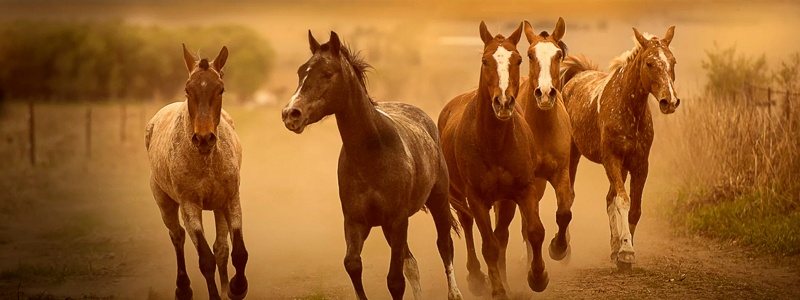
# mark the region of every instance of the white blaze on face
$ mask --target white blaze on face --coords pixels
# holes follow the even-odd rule
[[[534,48],[534,53],[539,62],[540,70],[538,78],[539,86],[543,94],[548,94],[553,87],[553,81],[551,75],[550,69],[553,56],[561,50],[552,43],[546,42],[544,43],[538,43]]]
[[[509,85],[509,74],[510,60],[512,52],[506,49],[502,46],[499,46],[493,55],[497,65],[497,71],[499,79],[499,86],[502,91],[502,97],[504,103],[506,96],[506,91]]]
[[[296,91],[292,96],[290,100],[290,102],[288,106],[292,106],[298,97],[301,90],[306,80],[311,69],[311,66],[309,66],[306,71],[306,74],[302,80]]]
[[[659,49],[659,57],[663,62],[665,65],[665,74],[667,82],[670,95],[671,102],[676,102],[677,97],[675,94],[673,86],[673,82],[671,79],[670,73],[671,65],[668,60],[663,50],[664,49]]]

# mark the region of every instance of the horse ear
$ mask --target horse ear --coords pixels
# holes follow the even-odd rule
[[[559,18],[554,29],[552,34],[553,38],[557,41],[560,41],[563,37],[565,33],[565,23],[563,19],[564,18],[559,17]]]
[[[530,45],[533,41],[533,38],[535,35],[531,24],[526,20],[524,22],[524,30],[526,38]]]
[[[642,47],[646,47],[647,45],[647,40],[635,27],[633,28],[634,34],[634,35],[637,41]]]
[[[673,39],[675,26],[671,26],[667,31],[665,36],[663,40],[662,38],[663,43],[668,47],[672,40]]]
[[[182,43],[183,49],[183,56],[185,64],[189,73],[190,73],[194,70],[196,63],[196,61],[194,57],[190,54],[185,45],[185,44]]]
[[[310,29],[308,31],[308,36],[310,48],[312,55],[320,48],[320,44],[319,43],[313,36]]]
[[[333,31],[331,31],[330,39],[328,43],[329,43],[330,48],[333,53],[334,54],[338,56],[340,54],[340,50],[341,44],[338,34]]]
[[[480,28],[479,26],[480,36],[485,45],[492,41],[494,38],[490,32],[488,30],[484,21],[481,21]]]
[[[508,38],[515,46],[517,45],[521,37],[521,36],[523,29],[523,22],[521,22],[518,27]]]
[[[217,56],[213,61],[213,68],[218,71],[221,71],[225,64],[228,57],[228,50],[226,46],[223,46],[220,52]]]

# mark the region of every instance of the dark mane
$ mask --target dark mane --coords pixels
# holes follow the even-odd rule
[[[198,64],[201,69],[206,70],[209,68],[209,64],[208,59],[204,58],[200,60],[199,64]]]
[[[374,68],[371,65],[364,61],[364,58],[360,55],[362,51],[354,52],[348,44],[342,43],[342,45],[340,48],[340,54],[345,57],[347,61],[352,68],[356,76],[360,83],[363,87],[373,105],[377,105],[374,99],[370,97],[366,87],[367,79],[366,74],[369,70]],[[325,51],[329,50],[329,42],[320,46],[320,50]]]

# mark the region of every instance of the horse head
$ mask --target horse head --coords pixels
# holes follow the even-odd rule
[[[642,61],[638,64],[641,86],[658,100],[660,111],[665,114],[673,114],[680,103],[680,99],[676,95],[674,87],[675,73],[674,67],[677,62],[668,46],[671,42],[674,35],[674,25],[668,29],[664,38],[660,39],[658,37],[650,36],[646,37],[635,28],[633,28],[635,40],[642,48],[640,55]]]
[[[531,87],[539,108],[545,110],[551,109],[557,102],[562,100],[561,89],[562,85],[560,76],[560,65],[567,54],[567,45],[562,41],[565,31],[565,24],[563,19],[559,18],[551,35],[544,31],[536,35],[531,25],[528,21],[524,22],[525,26],[524,30],[527,39],[530,44],[528,49],[529,65],[529,79]]]
[[[222,95],[224,91],[224,84],[222,78],[222,71],[228,56],[228,50],[224,46],[214,60],[210,62],[206,59],[197,60],[189,53],[184,44],[183,49],[184,61],[189,72],[189,77],[185,85],[185,89],[191,125],[193,130],[191,138],[192,143],[202,155],[209,155],[216,144],[217,136],[217,127],[220,121],[222,105]]]
[[[493,36],[488,30],[485,23],[481,21],[480,28],[480,36],[484,44],[484,50],[482,56],[481,79],[479,89],[490,96],[492,100],[492,107],[497,118],[501,120],[507,120],[512,117],[515,105],[519,87],[519,68],[522,61],[519,53],[516,48],[518,42],[521,36],[523,26],[521,22],[519,26],[507,39],[500,34]]]

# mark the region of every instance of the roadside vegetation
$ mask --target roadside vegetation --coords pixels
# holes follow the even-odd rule
[[[725,48],[716,47],[708,52],[703,64],[708,80],[704,96],[691,100],[681,120],[681,132],[669,141],[676,147],[674,156],[680,169],[675,171],[679,179],[678,194],[674,202],[673,222],[693,234],[711,237],[750,248],[760,252],[783,256],[800,255],[800,156],[800,52],[785,58],[775,69],[769,70],[765,57],[751,57],[737,53],[735,47]]]

